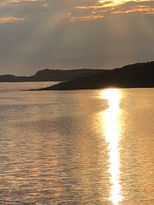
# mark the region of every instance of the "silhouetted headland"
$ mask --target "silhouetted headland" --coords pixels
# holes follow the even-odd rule
[[[30,82],[47,81],[68,81],[77,78],[91,75],[102,72],[102,70],[98,69],[80,69],[68,70],[54,69],[52,70],[48,69],[44,69],[39,71],[35,74],[31,76],[25,77],[27,76],[22,76],[8,75],[0,75],[0,82]]]
[[[40,90],[66,90],[87,89],[94,89],[110,87],[132,88],[139,88],[154,87],[154,61],[145,63],[140,63],[124,66],[124,67],[112,70],[103,70],[99,73],[91,75],[92,76],[80,77],[66,82],[62,82],[52,86],[46,88],[38,89]]]
[[[88,89],[93,89],[110,87],[133,88],[154,87],[154,61],[150,62],[133,64],[111,70],[95,69],[86,69],[64,70],[56,69],[54,70],[46,69],[38,71],[37,73],[33,75],[28,77],[24,76],[4,75],[0,75],[0,82],[26,82],[49,81],[63,81],[63,82],[44,88],[38,90],[65,90]]]

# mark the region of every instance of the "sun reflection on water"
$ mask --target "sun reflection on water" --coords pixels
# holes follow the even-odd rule
[[[102,91],[101,92],[101,98],[107,100],[108,105],[108,109],[104,110],[106,111],[101,112],[101,119],[103,131],[106,140],[108,144],[109,156],[109,165],[110,163],[109,170],[108,170],[110,174],[111,178],[111,184],[110,199],[109,199],[112,203],[114,205],[119,205],[122,198],[121,193],[120,195],[121,190],[120,181],[120,153],[119,149],[120,137],[121,130],[120,125],[121,124],[120,119],[120,103],[122,96],[122,92],[118,89],[107,89]]]

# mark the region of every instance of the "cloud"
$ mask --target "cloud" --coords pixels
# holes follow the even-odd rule
[[[123,14],[127,13],[125,14],[130,13],[134,13],[149,14],[154,14],[154,0],[153,2],[151,1],[131,1],[129,2],[128,2],[122,5],[117,6],[117,8],[116,8],[111,12],[114,14],[125,13]]]
[[[77,0],[64,0],[62,1],[56,0],[10,0],[6,1],[2,0],[0,3],[0,10],[1,14],[0,16],[3,17],[2,15],[4,11],[8,12],[9,9],[9,16],[19,15],[18,17],[20,18],[24,16],[26,19],[30,19],[34,17],[34,12],[39,12],[42,18],[41,14],[45,15],[45,12],[50,10],[51,14],[55,18],[62,18],[69,21],[73,22],[77,20],[78,21],[91,21],[103,19],[107,16],[109,15],[124,14],[132,13],[145,14],[154,14],[154,1],[152,0],[133,0],[135,1],[129,0],[111,0],[113,1],[107,0],[83,0],[85,1]]]
[[[26,18],[18,18],[10,16],[6,16],[8,17],[1,17],[0,20],[0,24],[9,23],[11,23],[24,20]]]
[[[34,3],[43,2],[47,0],[9,0],[7,1],[3,1],[2,0],[1,5],[5,6],[3,5],[12,4],[16,4],[27,3],[31,2],[29,3]]]
[[[154,14],[154,1],[148,0],[142,0],[130,1],[132,0],[114,1],[96,0],[92,2],[87,0],[84,5],[82,2],[82,4],[75,7],[69,15],[71,21],[80,20],[96,20],[104,18],[105,16],[119,14],[137,13],[140,14]],[[88,18],[85,17],[89,16],[88,17]]]
[[[1,47],[0,52],[0,73],[31,74],[42,68],[81,68],[85,67],[92,68],[108,68],[121,66],[125,64],[141,61],[146,61],[154,59],[154,49],[153,45],[154,39],[154,29],[153,25],[154,19],[154,15],[152,15],[153,1],[126,1],[122,4],[113,4],[113,1],[105,1],[101,2],[96,0],[39,0],[35,1],[29,0],[0,0],[0,43]]]

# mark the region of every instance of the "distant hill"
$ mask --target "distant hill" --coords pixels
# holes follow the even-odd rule
[[[66,70],[61,70],[59,69],[55,70],[46,69],[38,71],[35,75],[27,77],[22,76],[8,75],[0,75],[0,82],[27,82],[44,81],[68,81],[77,78],[92,75],[94,74],[103,72],[103,70],[97,69],[84,69]]]
[[[86,77],[80,77],[70,81],[59,83],[50,87],[44,88],[40,90],[65,90],[86,89],[93,89],[111,87],[133,88],[148,87],[154,87],[154,61],[151,62],[145,63],[141,63],[124,66],[124,67],[112,70],[102,70],[102,72],[98,74],[94,74],[90,76]]]
[[[28,77],[21,77],[23,76],[19,77],[12,75],[8,75],[10,74],[6,75],[0,75],[0,82],[21,82],[28,81]]]

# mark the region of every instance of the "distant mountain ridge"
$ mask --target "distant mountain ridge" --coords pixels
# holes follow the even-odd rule
[[[48,69],[44,69],[39,71],[35,74],[31,76],[28,77],[24,76],[7,75],[0,75],[0,82],[29,82],[46,81],[68,81],[76,78],[81,77],[92,75],[94,74],[103,72],[103,70],[97,69],[84,69],[66,70],[54,69],[52,70]]]
[[[62,70],[58,69],[54,70],[46,69],[38,71],[37,73],[33,75],[28,77],[24,76],[4,75],[0,75],[0,82],[26,82],[49,81],[64,81],[49,87],[40,89],[41,90],[64,90],[87,89],[93,89],[109,87],[121,87],[125,88],[142,87],[154,87],[154,61],[151,62],[143,63],[138,63],[129,65],[111,70],[95,69],[84,69],[66,70]]]
[[[34,76],[30,77],[34,80],[40,80],[42,79],[48,81],[52,80],[53,81],[66,81],[81,77],[88,76],[99,73],[103,72],[103,70],[97,69],[82,69],[66,70],[55,69],[57,70],[44,69],[46,70],[41,70],[37,72]]]
[[[14,75],[7,74],[5,75],[0,75],[0,82],[22,82],[27,81],[27,77],[21,77],[23,76],[19,77]]]
[[[94,89],[110,87],[134,88],[149,87],[154,87],[154,61],[145,63],[140,63],[124,66],[124,67],[112,70],[102,70],[102,72],[89,76],[84,77],[80,77],[70,81],[59,83],[55,85],[46,88],[40,89],[43,90],[66,90],[87,89]]]

